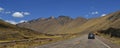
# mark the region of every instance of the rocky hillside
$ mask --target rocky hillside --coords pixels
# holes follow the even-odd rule
[[[38,19],[23,23],[19,24],[17,24],[17,26],[31,29],[37,31],[41,33],[54,34],[70,34],[84,32],[94,32],[102,30],[106,30],[110,28],[120,28],[120,12],[119,11],[117,12],[111,13],[105,16],[104,16],[97,18],[90,19],[88,20],[84,18],[79,17],[75,19],[73,19],[67,16],[60,16],[57,18],[53,17],[47,18],[42,18]]]
[[[88,21],[80,27],[78,28],[82,31],[80,32],[85,31],[87,31],[85,30],[92,32],[93,32],[101,30],[106,30],[110,28],[120,28],[120,12],[118,11],[119,12],[115,12],[107,15],[99,18],[95,18]]]
[[[14,25],[8,23],[0,19],[0,42],[2,40],[6,41],[7,40],[17,40],[26,39],[33,38],[33,37],[38,35],[38,33],[32,30],[24,28],[20,28]]]
[[[67,16],[60,16],[56,18],[52,16],[53,17],[45,18],[41,18],[27,22],[22,23],[18,24],[17,25],[17,26],[31,29],[37,31],[41,33],[52,34],[70,34],[79,32],[78,26],[79,27],[87,21],[87,19],[79,17],[80,18],[73,19]]]

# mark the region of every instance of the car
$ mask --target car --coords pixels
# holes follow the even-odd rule
[[[88,35],[88,39],[95,39],[95,37],[94,33],[89,33]]]

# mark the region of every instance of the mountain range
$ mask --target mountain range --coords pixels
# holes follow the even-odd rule
[[[26,22],[18,24],[17,25],[17,26],[25,28],[28,28],[36,31],[41,33],[54,34],[70,34],[79,32],[80,31],[76,31],[76,32],[73,30],[79,27],[86,22],[87,22],[87,19],[79,17],[80,18],[73,19],[68,16],[59,16],[58,18],[54,18],[53,16],[51,17],[42,19],[42,18],[34,20],[33,20]]]
[[[69,17],[70,16],[60,16],[56,18],[52,16],[48,18],[40,18],[26,22],[20,23],[16,25],[13,25],[4,21],[5,20],[0,20],[0,40],[4,40],[8,39],[6,40],[22,39],[33,38],[38,35],[41,34],[77,34],[85,32],[94,32],[102,30],[106,30],[110,28],[115,28],[120,29],[120,11],[116,11],[118,12],[111,13],[105,16],[100,17],[98,18],[88,19],[80,17],[74,19]]]
[[[73,19],[68,16],[60,16],[56,18],[52,16],[48,18],[41,18],[34,20],[33,20],[26,22],[18,24],[16,25],[19,27],[26,28],[37,31],[37,32],[49,34],[71,34],[85,32],[95,32],[101,30],[107,30],[109,28],[120,28],[119,25],[120,27],[120,11],[116,11],[118,12],[111,13],[105,16],[102,16],[98,18],[88,19],[80,17]]]

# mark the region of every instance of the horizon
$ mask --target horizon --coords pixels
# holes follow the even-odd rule
[[[37,1],[33,0],[10,0],[12,1],[8,0],[0,0],[0,19],[2,19],[6,21],[14,24],[22,22],[31,20],[41,18],[47,18],[51,16],[53,16],[57,17],[62,15],[71,17],[72,18],[76,18],[78,17],[89,18],[87,19],[91,18],[95,18],[99,17],[104,16],[107,14],[109,14],[113,12],[119,11],[120,9],[119,3],[120,1],[118,0],[112,1],[108,0],[110,1],[106,0],[99,0],[101,1],[96,0],[90,1],[92,0],[56,0],[58,1],[54,0],[35,0]]]

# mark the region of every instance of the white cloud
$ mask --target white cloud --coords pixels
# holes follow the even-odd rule
[[[24,17],[23,13],[19,12],[15,12],[11,15],[14,17],[16,17],[20,18]]]
[[[4,10],[4,8],[0,7],[0,12]]]
[[[21,20],[18,22],[11,20],[5,20],[5,22],[9,22],[8,23],[16,25],[16,24],[20,23],[27,22],[26,20]]]
[[[19,22],[19,23],[28,22],[26,20],[22,20],[20,21]]]
[[[0,13],[5,14],[10,14],[12,12],[8,11],[4,11],[4,8],[0,7]]]
[[[12,16],[18,18],[22,18],[29,15],[31,14],[28,12],[23,12],[11,11],[7,11],[3,9],[5,8],[0,7],[0,13],[3,14],[12,14]]]
[[[5,20],[5,22],[7,22],[11,24],[15,24],[14,25],[18,23],[19,22],[16,22],[12,20]]]
[[[30,15],[30,13],[28,12],[23,12],[24,15]]]
[[[100,12],[96,11],[91,13],[92,14],[95,15],[93,14],[98,14]]]
[[[11,15],[14,17],[21,18],[25,16],[30,15],[30,13],[28,12],[15,12]]]
[[[106,16],[106,14],[102,14],[101,16]]]

